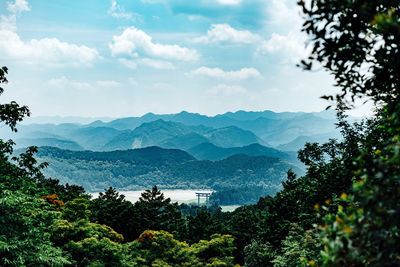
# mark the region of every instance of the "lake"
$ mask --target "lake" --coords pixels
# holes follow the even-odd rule
[[[184,203],[189,204],[197,204],[197,198],[195,192],[212,193],[212,190],[198,189],[199,190],[193,189],[165,189],[165,190],[161,190],[166,198],[171,198],[172,202]],[[121,191],[118,193],[125,195],[126,199],[133,203],[139,200],[141,193],[145,190],[137,190],[135,191]],[[225,206],[221,206],[222,211],[232,211],[239,207],[239,205],[229,205]],[[97,198],[100,192],[95,192],[91,194],[93,198]],[[204,203],[206,198],[201,198],[199,203]]]

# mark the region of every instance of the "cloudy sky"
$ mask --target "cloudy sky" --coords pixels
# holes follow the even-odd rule
[[[102,116],[113,117],[139,115],[149,112],[160,113],[174,113],[184,110],[206,114],[214,114],[238,110],[308,111],[320,111],[328,104],[318,96],[334,92],[331,78],[321,71],[308,73],[296,67],[296,63],[308,53],[304,45],[306,38],[300,31],[302,21],[295,0],[107,0],[88,0],[82,1],[60,0],[47,1],[39,0],[0,0],[0,64],[9,67],[9,80],[3,100],[15,100],[30,107],[34,115],[89,116]]]

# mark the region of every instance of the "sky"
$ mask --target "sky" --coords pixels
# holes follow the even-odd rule
[[[0,64],[9,67],[8,83],[1,101],[13,100],[29,106],[34,116],[54,116],[118,117],[143,115],[148,112],[159,113],[176,113],[183,110],[209,115],[213,115],[235,110],[312,111],[321,111],[329,104],[319,96],[337,92],[329,75],[323,71],[305,72],[295,65],[308,55],[307,38],[301,31],[302,19],[295,0],[88,0],[82,1],[60,0],[45,1],[41,0],[0,0]]]

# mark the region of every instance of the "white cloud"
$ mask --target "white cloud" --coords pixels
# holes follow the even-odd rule
[[[51,38],[33,39],[26,41],[21,39],[17,32],[16,21],[16,13],[29,10],[28,2],[16,0],[14,4],[8,3],[8,10],[12,13],[8,16],[1,16],[0,25],[0,57],[10,60],[15,60],[30,64],[45,64],[54,66],[69,65],[77,66],[82,65],[88,66],[92,64],[95,60],[99,58],[99,54],[96,49],[87,47],[87,46],[64,42],[56,38]]]
[[[194,42],[201,43],[215,43],[226,42],[230,43],[249,44],[257,42],[261,39],[258,35],[254,34],[247,30],[238,30],[232,27],[228,24],[213,24],[210,29],[205,36],[202,36],[194,39]]]
[[[143,31],[134,27],[130,27],[125,29],[121,35],[113,36],[113,40],[109,45],[112,55],[117,57],[121,57],[124,64],[128,64],[132,67],[135,62],[140,63],[140,57],[148,58],[141,63],[159,67],[163,64],[163,67],[172,66],[165,63],[160,65],[160,62],[150,61],[147,59],[158,60],[162,59],[167,60],[192,61],[197,60],[200,56],[196,50],[184,47],[174,44],[173,45],[167,44],[162,44],[153,42],[152,37]]]
[[[268,27],[275,27],[278,31],[271,34],[270,39],[264,39],[258,34],[253,33],[247,30],[239,30],[232,27],[228,24],[213,24],[207,34],[194,39],[194,42],[207,44],[212,43],[225,43],[248,44],[252,44],[256,46],[256,55],[277,55],[283,62],[288,63],[298,62],[300,58],[306,57],[309,51],[305,47],[306,36],[301,31],[302,22],[297,5],[291,4],[286,0],[271,0],[268,6]],[[214,75],[218,75],[218,71],[214,70]]]
[[[5,30],[10,31],[16,31],[17,27],[16,26],[16,16],[14,15],[7,16],[1,15],[0,18],[0,29],[1,31]]]
[[[112,0],[111,2],[111,6],[108,11],[108,15],[109,13],[112,17],[120,19],[126,19],[130,20],[134,18],[135,14],[130,12],[125,11],[125,10],[123,7],[119,6],[116,0]]]
[[[111,80],[99,80],[95,82],[88,82],[70,79],[65,76],[63,76],[58,78],[50,79],[47,83],[51,88],[56,89],[72,89],[90,91],[96,90],[96,88],[116,88],[121,86],[121,83],[117,81]]]
[[[86,46],[81,46],[61,41],[55,38],[32,39],[28,42],[24,42],[17,33],[9,30],[2,30],[0,32],[0,56],[8,59],[19,60],[29,63],[59,65],[83,65],[87,66],[92,64],[99,56],[97,50]]]
[[[219,68],[211,68],[205,67],[203,66],[191,72],[191,74],[196,75],[209,77],[214,78],[226,79],[228,80],[230,79],[243,80],[260,77],[261,75],[257,69],[253,68],[243,68],[239,70],[235,71],[226,71]]]
[[[294,3],[287,0],[271,0],[268,5],[267,13],[268,17],[267,27],[276,29],[276,31],[270,35],[269,39],[263,40],[259,45],[257,49],[257,54],[262,55],[273,55],[280,59],[284,63],[292,64],[307,56],[309,52],[305,45],[307,38],[305,34],[301,32],[302,22],[299,6]]]
[[[288,0],[271,0],[269,3],[267,12],[268,16],[268,23],[278,27],[282,30],[284,28],[293,30],[295,28],[300,30],[302,25],[303,21],[300,15],[300,9],[298,5],[294,2],[288,2]]]
[[[69,88],[80,90],[92,90],[95,88],[89,83],[80,81],[72,80],[64,76],[58,78],[52,79],[48,81],[48,85],[53,88],[62,89],[71,89]]]
[[[305,46],[305,40],[302,35],[296,32],[290,32],[286,35],[284,35],[273,33],[270,39],[263,41],[259,48],[258,47],[258,52],[262,54],[276,54],[284,57],[289,61],[293,62],[298,60],[307,56],[308,52]]]
[[[10,2],[7,3],[7,10],[12,13],[15,14],[20,13],[25,11],[29,11],[30,9],[28,2],[25,0],[15,0],[15,2],[14,3]]]
[[[216,96],[232,96],[236,95],[243,94],[247,93],[247,89],[243,87],[235,85],[232,85],[220,84],[206,91],[206,94]]]

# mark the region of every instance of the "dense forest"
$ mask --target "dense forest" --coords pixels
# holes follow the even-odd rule
[[[223,213],[217,207],[201,208],[173,203],[155,187],[144,192],[140,200],[133,205],[111,187],[92,201],[81,186],[63,184],[42,175],[42,169],[48,164],[36,162],[35,155],[37,148],[31,147],[17,157],[13,156],[13,141],[0,141],[0,265],[5,266],[228,266],[243,265],[251,267],[280,266],[400,266],[400,204],[398,200],[400,189],[400,8],[398,0],[365,1],[318,0],[314,1],[299,1],[305,21],[302,29],[310,36],[311,55],[300,64],[306,70],[323,68],[330,72],[341,92],[337,95],[322,97],[336,107],[338,122],[337,126],[343,137],[342,141],[332,140],[324,144],[308,143],[297,155],[306,167],[306,173],[300,177],[289,170],[282,190],[273,197],[268,196],[260,198],[257,204],[241,207],[230,213]],[[31,113],[27,107],[13,102],[0,105],[0,120],[16,132],[18,122]],[[371,101],[375,107],[374,115],[363,121],[352,124],[346,121],[346,111],[352,108],[358,99]],[[7,67],[0,68],[0,83],[7,83]]]

